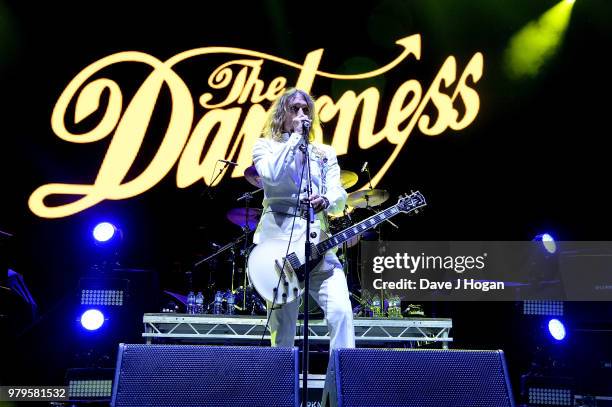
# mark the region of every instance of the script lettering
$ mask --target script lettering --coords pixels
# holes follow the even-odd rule
[[[55,218],[73,215],[108,199],[117,200],[136,196],[154,187],[177,165],[176,178],[177,187],[186,188],[201,180],[208,185],[212,184],[219,158],[236,159],[238,163],[230,175],[238,178],[251,163],[251,149],[262,131],[268,113],[261,103],[274,101],[286,88],[289,82],[286,76],[277,76],[267,83],[260,77],[263,70],[273,67],[297,71],[296,87],[310,92],[316,79],[353,80],[372,78],[392,70],[410,56],[421,59],[421,42],[419,34],[397,40],[403,51],[391,62],[373,71],[350,75],[330,73],[319,69],[324,49],[310,51],[301,64],[267,54],[238,48],[218,47],[197,48],[180,53],[164,62],[142,52],[122,52],[111,55],[93,63],[76,75],[59,97],[51,117],[52,129],[59,138],[72,143],[92,143],[113,135],[94,181],[90,184],[52,183],[40,186],[31,195],[28,202],[31,211],[40,217]],[[483,55],[476,52],[461,74],[454,56],[448,56],[429,87],[412,78],[400,84],[391,98],[388,108],[382,108],[380,90],[371,86],[358,94],[348,90],[335,101],[328,95],[320,95],[315,103],[322,124],[336,120],[335,129],[326,128],[332,135],[331,143],[339,155],[347,154],[353,146],[350,135],[356,126],[357,147],[366,150],[385,141],[395,148],[372,179],[372,185],[376,186],[396,159],[416,125],[426,136],[436,136],[448,129],[461,130],[473,122],[479,110],[479,96],[473,86],[483,75]],[[160,143],[146,167],[134,176],[134,164],[141,151],[155,111],[163,95],[170,93],[170,109],[167,125]],[[229,55],[232,59],[216,67],[208,77],[206,92],[191,90],[177,72],[176,66],[209,55]],[[100,77],[116,64],[143,64],[151,69],[126,107],[120,86],[110,78]],[[67,113],[72,102],[75,108],[72,123],[76,127],[95,112],[101,110],[101,118],[95,127],[86,131],[76,132],[69,130]],[[387,115],[382,128],[375,128],[376,118],[383,111]],[[320,127],[315,127],[315,141],[323,142],[323,134]],[[65,202],[49,204],[49,198],[63,198]],[[100,106],[104,91],[108,94],[106,105]],[[219,183],[225,174],[224,170],[214,182]],[[452,93],[448,95],[444,90],[453,88]],[[359,114],[359,123],[354,123]]]

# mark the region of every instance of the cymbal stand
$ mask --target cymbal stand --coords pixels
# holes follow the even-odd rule
[[[235,249],[233,245],[230,250],[231,252],[232,273],[231,278],[231,291],[233,294],[234,290],[234,282],[236,265],[235,256]]]
[[[234,247],[244,239],[248,237],[248,232],[244,233],[246,234],[241,235],[233,241],[219,248],[218,248],[216,252],[211,254],[193,264],[192,268],[185,273],[188,274],[188,284],[191,290],[191,271],[196,269],[203,264],[212,260],[226,251],[231,250],[232,254],[232,283],[233,285],[234,266],[235,258],[234,251]],[[209,285],[208,289],[212,291],[213,295],[215,294],[214,281],[212,284],[210,281],[213,278],[209,278]]]
[[[247,274],[248,260],[248,235],[251,231],[249,224],[249,207],[251,199],[253,199],[253,195],[264,190],[260,188],[252,192],[247,192],[237,199],[238,203],[243,200],[245,201],[245,224],[243,228],[244,234],[244,246],[241,254],[244,260],[243,265],[244,280],[243,281],[243,304],[246,308],[246,300],[247,294],[246,290],[248,282],[247,280],[248,276]],[[232,277],[232,285],[233,283],[233,275]],[[233,287],[232,290],[233,293]]]
[[[378,211],[369,205],[369,196],[365,194],[366,205],[366,209],[369,209],[375,213],[379,213],[379,211]],[[384,314],[384,293],[382,288],[381,287],[380,296],[381,306],[381,310]],[[372,191],[373,187],[371,183],[371,177],[370,173],[369,168],[367,165],[365,169],[366,171],[368,176],[369,188]],[[399,229],[399,227],[394,223],[388,219],[386,219],[387,222],[397,229]],[[381,235],[379,232],[379,239],[381,239]]]
[[[202,264],[209,261],[224,252],[230,249],[235,245],[240,242],[245,238],[245,235],[242,235],[235,240],[225,245],[220,248],[214,253],[194,263],[193,268],[197,268],[198,267]]]
[[[376,210],[374,207],[369,206],[369,204],[366,204],[368,205],[364,208],[370,210],[376,214],[377,214],[381,211]],[[387,222],[393,226],[394,228],[399,229],[399,226],[392,222],[391,220],[387,219],[386,218],[386,222]],[[368,198],[366,195],[366,203]]]
[[[346,241],[342,243],[340,251],[341,251],[341,257],[343,266],[343,270],[348,279],[349,270],[348,251],[348,242]],[[352,220],[349,213],[348,212],[348,207],[346,204],[345,207],[343,211],[343,216],[348,218],[349,222],[349,226],[352,226]],[[343,230],[344,228],[345,224],[344,226],[343,224]]]

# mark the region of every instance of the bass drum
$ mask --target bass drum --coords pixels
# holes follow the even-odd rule
[[[323,310],[320,308],[315,300],[312,296],[309,296],[309,313],[308,311],[309,316],[318,319],[323,319],[324,315]],[[303,316],[304,312],[304,300],[305,294],[300,297],[299,302],[299,306],[298,310],[299,316]]]
[[[334,235],[350,227],[355,223],[349,214],[337,217],[329,217],[329,225],[331,234]],[[356,245],[360,240],[360,235],[353,237],[346,242],[348,247],[352,247]]]

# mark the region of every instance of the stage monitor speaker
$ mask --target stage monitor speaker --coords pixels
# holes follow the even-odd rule
[[[403,406],[418,407],[514,407],[514,403],[504,358],[503,351],[439,350],[367,349],[340,349],[333,352],[327,375],[322,406],[385,407]]]
[[[111,405],[117,407],[162,406],[167,407],[212,406],[216,407],[229,406],[297,406],[299,397],[298,388],[298,367],[297,348],[243,347],[232,347],[192,345],[168,345],[120,344]]]

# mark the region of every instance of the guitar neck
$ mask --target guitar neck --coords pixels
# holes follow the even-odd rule
[[[319,253],[323,253],[330,249],[331,249],[370,229],[391,218],[401,212],[397,207],[397,205],[394,205],[350,227],[345,229],[331,237],[319,243],[316,248]]]

